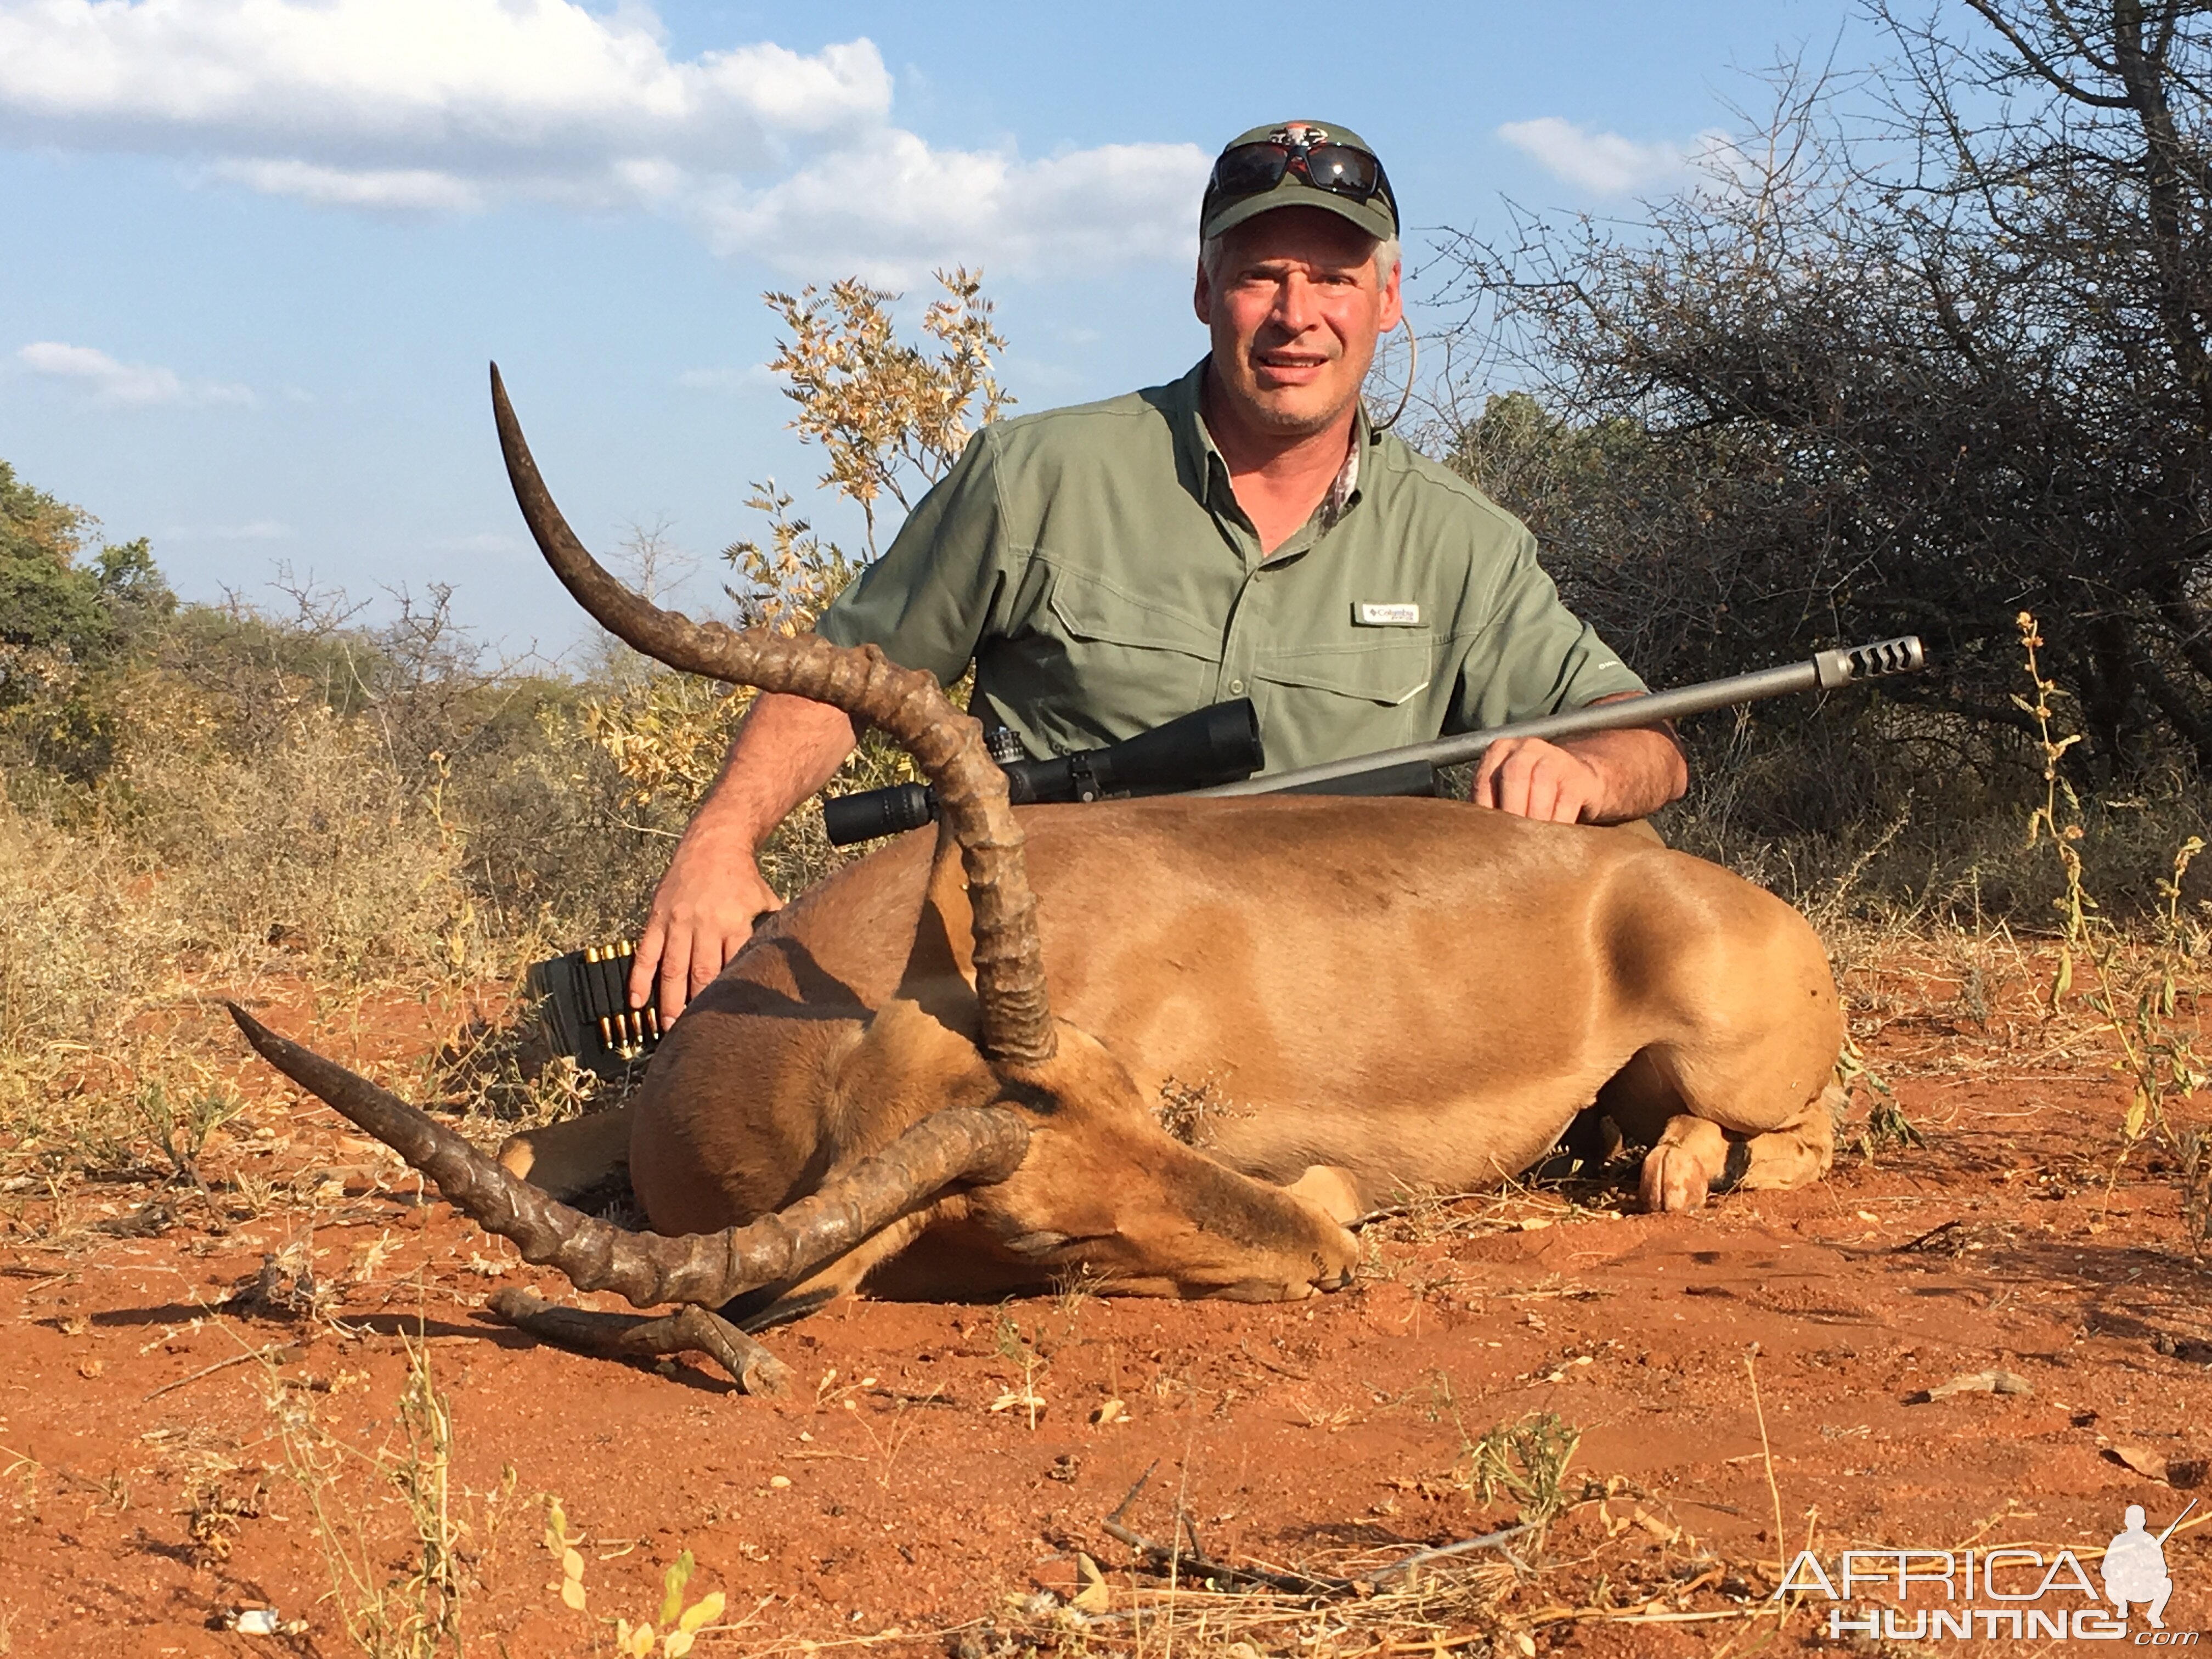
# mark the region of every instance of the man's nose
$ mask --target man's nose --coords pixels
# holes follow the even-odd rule
[[[1313,288],[1301,274],[1293,272],[1280,284],[1272,321],[1292,337],[1303,333],[1317,321]]]

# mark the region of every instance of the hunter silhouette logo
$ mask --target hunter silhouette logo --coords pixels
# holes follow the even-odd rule
[[[2100,1567],[2107,1599],[2112,1602],[2121,1620],[2128,1619],[2130,1603],[2143,1603],[2150,1626],[2164,1630],[2163,1612],[2173,1588],[2164,1559],[2163,1545],[2197,1504],[2193,1498],[2172,1524],[2154,1537],[2146,1530],[2146,1513],[2142,1505],[2130,1504],[2124,1513],[2124,1529],[2110,1541]]]
[[[1828,1601],[1827,1636],[1833,1641],[1855,1637],[1911,1641],[1945,1638],[2129,1641],[2130,1608],[2141,1608],[2150,1627],[2132,1636],[2133,1645],[2197,1645],[2198,1632],[2167,1632],[2163,1615],[2173,1588],[2163,1547],[2197,1505],[2193,1498],[2161,1533],[2149,1533],[2142,1505],[2127,1506],[2124,1530],[2112,1538],[2097,1565],[2105,1584],[2101,1599],[2081,1559],[2072,1550],[2014,1547],[1954,1550],[1885,1547],[1846,1549],[1836,1559],[1834,1574],[1808,1549],[1791,1563],[1774,1595],[1817,1595]]]

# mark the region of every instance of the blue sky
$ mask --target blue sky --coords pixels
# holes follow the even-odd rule
[[[1680,182],[1684,156],[1741,125],[1729,106],[1758,99],[1745,74],[1800,49],[1850,65],[1879,49],[1842,0],[1269,7],[931,5],[576,4],[535,0],[0,0],[0,453],[28,480],[97,512],[112,539],[146,535],[181,593],[262,598],[279,566],[388,605],[387,590],[451,581],[461,618],[507,650],[570,648],[582,629],[521,534],[490,435],[483,366],[498,357],[549,479],[585,538],[605,547],[651,522],[698,556],[752,529],[748,482],[770,474],[805,501],[816,471],[760,368],[775,337],[760,290],[857,272],[911,287],[937,263],[981,264],[1011,343],[1004,378],[1026,410],[1108,395],[1180,373],[1205,344],[1188,304],[1196,192],[1212,152],[1244,125],[1295,116],[1347,121],[1383,154],[1408,221],[1410,255],[1438,228],[1498,227],[1501,194],[1542,208],[1617,214]]]

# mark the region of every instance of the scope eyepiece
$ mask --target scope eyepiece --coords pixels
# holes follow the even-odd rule
[[[924,785],[910,782],[823,800],[823,808],[825,831],[831,844],[842,846],[917,829],[932,822],[937,814],[933,793]]]

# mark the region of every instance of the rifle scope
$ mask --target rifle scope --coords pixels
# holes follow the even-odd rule
[[[1240,698],[1207,707],[1115,744],[1047,759],[1003,761],[1012,803],[1089,802],[1108,796],[1176,793],[1243,780],[1263,767],[1264,757],[1255,706],[1249,698]],[[823,800],[823,821],[830,842],[842,846],[921,827],[938,817],[935,792],[920,783],[907,783]]]

